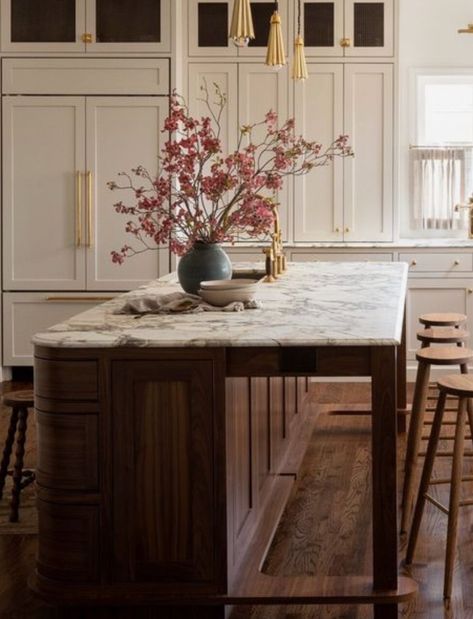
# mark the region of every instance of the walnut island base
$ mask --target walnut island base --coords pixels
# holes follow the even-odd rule
[[[45,598],[64,604],[163,606],[163,617],[224,617],[225,605],[258,604],[373,604],[377,619],[397,618],[398,605],[416,594],[415,581],[398,575],[396,480],[397,401],[406,397],[395,376],[405,374],[405,349],[402,334],[407,269],[401,264],[313,264],[295,265],[274,285],[260,288],[264,309],[228,314],[133,317],[113,314],[124,297],[84,313],[35,337],[35,402],[38,418],[39,450],[38,468],[39,552],[32,587]],[[292,487],[308,436],[303,407],[307,376],[370,376],[372,380],[373,575],[342,577],[276,577],[263,574],[260,568]],[[168,277],[130,295],[177,288],[173,279]],[[335,290],[344,298],[334,305]]]

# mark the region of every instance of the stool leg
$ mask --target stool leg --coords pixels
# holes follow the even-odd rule
[[[461,483],[463,463],[465,426],[467,402],[467,398],[460,398],[458,412],[455,434],[451,483],[447,535],[446,562],[445,566],[444,589],[444,598],[448,600],[451,596],[453,571],[456,547],[458,523],[458,516],[461,488]]]
[[[468,399],[467,406],[468,424],[470,429],[470,433],[473,441],[473,401],[472,399]],[[468,374],[468,364],[463,364],[460,367],[462,375],[463,374]]]
[[[18,409],[13,408],[11,412],[10,422],[5,443],[2,459],[0,466],[0,500],[3,495],[3,491],[8,470],[14,440],[18,421]]]
[[[19,508],[24,456],[27,425],[28,409],[21,407],[18,412],[18,427],[16,447],[16,458],[13,473],[13,482],[12,495],[10,507],[10,522],[18,522],[18,512]]]
[[[405,533],[407,530],[408,522],[412,506],[414,491],[414,479],[419,449],[421,442],[426,403],[430,374],[430,365],[420,360],[419,362],[411,413],[406,453],[405,470],[402,504],[401,533]]]
[[[441,390],[438,400],[430,436],[419,489],[417,499],[413,520],[410,532],[406,557],[406,564],[411,564],[415,550],[419,531],[426,499],[425,496],[428,491],[438,445],[441,432],[446,400],[446,394]]]

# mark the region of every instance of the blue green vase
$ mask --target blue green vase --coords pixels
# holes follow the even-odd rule
[[[196,295],[202,281],[212,280],[231,279],[232,275],[232,265],[230,259],[221,246],[215,243],[208,243],[197,241],[192,248],[181,259],[178,264],[177,272],[179,282],[185,292]]]

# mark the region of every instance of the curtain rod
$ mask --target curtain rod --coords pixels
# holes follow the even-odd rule
[[[409,147],[410,150],[417,149],[442,149],[465,148],[473,148],[473,143],[457,143],[459,144],[443,145],[416,145],[410,144]]]

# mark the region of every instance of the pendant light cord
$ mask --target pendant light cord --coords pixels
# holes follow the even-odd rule
[[[297,0],[298,2],[298,10],[297,23],[298,35],[302,34],[301,33],[301,0]]]

